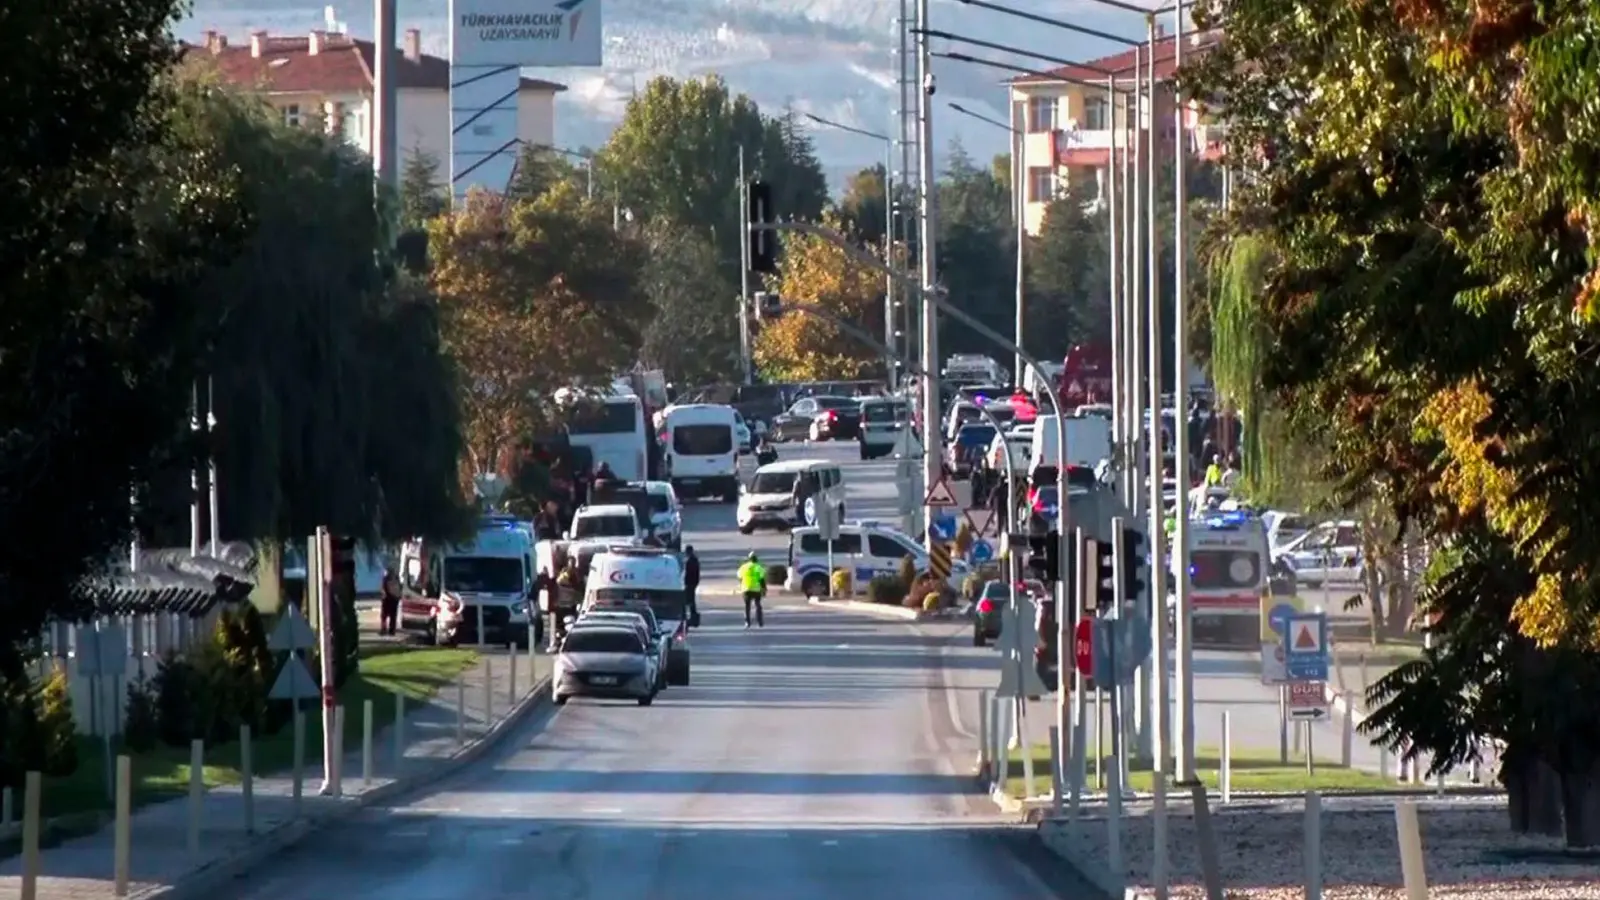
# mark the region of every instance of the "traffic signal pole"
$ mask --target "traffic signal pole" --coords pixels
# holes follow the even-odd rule
[[[942,459],[934,440],[940,420],[939,388],[930,373],[939,371],[938,326],[934,300],[937,277],[935,242],[935,188],[933,181],[931,113],[934,87],[927,30],[929,0],[917,0],[917,29],[915,41],[918,78],[921,88],[918,97],[918,154],[919,254],[922,307],[920,360],[924,373],[921,383],[921,414],[924,448],[923,497],[930,496],[943,477]],[[924,506],[922,526],[924,532],[933,522],[933,512]],[[931,537],[924,533],[923,538],[931,546]]]
[[[750,239],[740,241],[740,302],[738,311],[741,375],[745,384],[753,384],[752,341],[750,322],[750,274],[752,265]],[[746,176],[744,147],[738,147],[738,196],[741,215],[748,215],[750,208],[749,190]]]

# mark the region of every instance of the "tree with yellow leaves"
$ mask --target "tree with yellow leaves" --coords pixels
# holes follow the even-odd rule
[[[882,293],[884,285],[882,276],[852,260],[843,249],[817,236],[793,234],[786,237],[780,272],[768,289],[779,293],[788,312],[776,321],[763,323],[753,348],[756,365],[768,381],[791,382],[858,379],[866,376],[881,363],[881,355],[844,333],[829,320],[797,310],[804,307],[819,309],[876,335],[883,331]],[[842,230],[839,223],[831,218],[824,221],[827,226]]]
[[[568,186],[558,186],[536,198],[511,200],[485,192],[473,192],[463,209],[430,222],[431,284],[440,301],[442,341],[462,369],[460,389],[466,449],[464,477],[496,471],[518,440],[556,425],[553,397],[561,388],[582,383],[606,383],[635,360],[649,307],[638,284],[643,255],[636,241],[611,229],[608,215]]]

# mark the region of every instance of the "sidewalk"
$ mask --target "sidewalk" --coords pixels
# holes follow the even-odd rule
[[[131,898],[172,898],[213,894],[228,880],[300,839],[319,825],[448,774],[486,753],[500,736],[510,731],[546,692],[530,692],[534,682],[549,675],[549,657],[537,657],[537,678],[530,679],[527,652],[518,652],[514,703],[509,654],[493,647],[461,677],[465,688],[464,748],[457,740],[457,690],[449,687],[427,704],[408,712],[402,727],[403,757],[397,768],[394,757],[393,707],[374,710],[373,779],[362,781],[362,747],[346,747],[342,765],[342,798],[317,796],[323,777],[320,747],[308,747],[301,815],[295,816],[291,773],[275,773],[254,779],[254,832],[245,830],[245,806],[240,786],[209,790],[202,804],[200,853],[188,853],[189,801],[181,798],[136,809],[132,815]],[[109,825],[98,832],[42,850],[37,900],[113,900],[113,870],[114,829]],[[0,897],[21,897],[21,857],[0,861]],[[344,713],[360,718],[361,708]],[[492,705],[486,709],[486,685]]]

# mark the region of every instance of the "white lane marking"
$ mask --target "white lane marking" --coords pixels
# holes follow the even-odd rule
[[[620,808],[606,807],[583,808],[582,813],[590,815],[622,815],[624,811]]]
[[[508,837],[509,838],[502,838],[499,842],[501,846],[518,846],[524,843],[524,839]]]
[[[825,840],[821,842],[822,846],[833,847],[838,847],[841,843],[837,840]]]
[[[850,649],[851,645],[847,644],[838,644],[835,649],[846,650]]]
[[[449,815],[458,814],[463,811],[457,807],[409,807],[406,811],[414,813],[428,815]]]
[[[392,832],[392,836],[399,838],[422,838],[427,837],[428,833],[427,829],[421,828],[409,828],[405,829],[398,829]]]

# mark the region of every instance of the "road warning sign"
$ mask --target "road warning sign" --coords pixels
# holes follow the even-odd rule
[[[1314,622],[1301,621],[1296,623],[1295,633],[1292,646],[1296,653],[1322,653],[1321,630],[1315,626]]]
[[[924,500],[923,506],[938,507],[955,507],[959,505],[952,488],[947,479],[942,478],[930,488]]]

